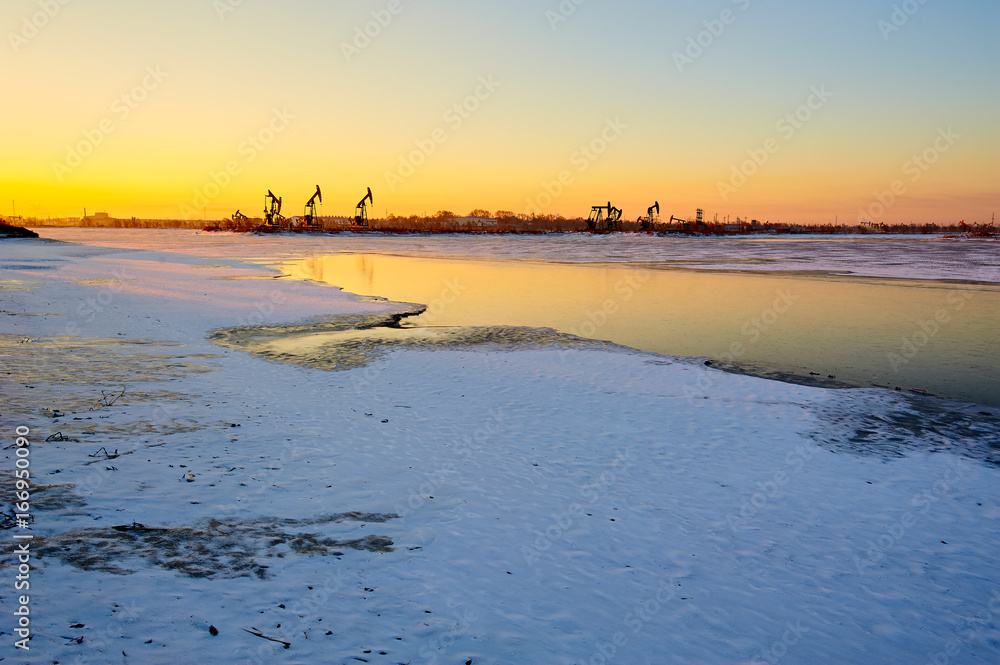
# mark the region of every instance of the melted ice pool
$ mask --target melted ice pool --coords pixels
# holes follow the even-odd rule
[[[425,314],[404,320],[404,327],[453,326],[511,326],[550,327],[561,332],[670,355],[699,356],[806,377],[833,378],[847,383],[923,390],[940,396],[995,406],[1000,405],[1000,356],[994,349],[1000,324],[1000,285],[822,275],[690,271],[618,264],[572,265],[525,261],[502,261],[404,257],[373,254],[341,254],[286,262],[278,267],[289,277],[322,281],[353,293],[427,305]]]

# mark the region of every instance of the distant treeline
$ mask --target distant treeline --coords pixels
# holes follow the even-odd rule
[[[155,219],[121,218],[40,218],[26,217],[19,222],[24,225],[34,227],[73,227],[96,228],[145,228],[149,229],[160,228],[201,229],[206,226],[206,222],[201,220]]]
[[[963,234],[984,237],[997,235],[993,223],[968,225],[963,222],[952,224],[877,224],[869,222],[858,225],[838,224],[790,224],[740,220],[734,222],[682,221],[673,218],[670,223],[654,220],[644,225],[639,221],[622,221],[622,232],[698,235],[805,234]],[[415,215],[403,216],[390,215],[386,218],[369,220],[368,231],[391,233],[531,234],[581,232],[587,230],[587,220],[582,217],[567,218],[561,215],[526,215],[500,209],[494,213],[477,208],[464,217],[447,210],[439,211],[432,216]],[[227,219],[207,222],[199,220],[141,219],[134,218],[110,218],[18,219],[19,224],[36,227],[55,226],[59,227],[156,228],[201,229],[208,231],[255,232],[263,226],[262,218]],[[359,231],[347,217],[322,217],[319,232]],[[298,231],[297,218],[292,218],[291,231]]]

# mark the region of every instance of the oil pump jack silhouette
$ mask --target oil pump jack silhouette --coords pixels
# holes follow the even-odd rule
[[[351,226],[352,230],[368,229],[368,219],[366,202],[374,204],[372,191],[370,187],[367,188],[367,193],[356,206],[356,210],[354,222]]]
[[[265,200],[265,208],[264,212],[265,218],[265,225],[269,227],[278,228],[285,226],[286,218],[281,215],[282,199],[275,196],[271,190],[268,190]]]
[[[319,185],[316,185],[316,191],[306,204],[303,219],[303,228],[314,229],[318,229],[320,225],[320,219],[317,210],[317,201],[322,204],[322,194]]]
[[[640,217],[637,221],[641,232],[651,233],[654,229],[654,226],[658,220],[660,210],[660,206],[657,200],[654,205],[648,208],[646,217]]]
[[[621,221],[622,213],[621,209],[613,206],[609,201],[606,206],[593,206],[589,219],[587,221],[587,230],[592,233],[610,233],[619,232],[623,229]]]

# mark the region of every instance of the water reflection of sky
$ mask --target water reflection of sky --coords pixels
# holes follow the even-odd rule
[[[503,259],[588,264],[601,262],[734,270],[821,271],[871,276],[922,279],[949,279],[1000,283],[1000,240],[945,239],[931,235],[679,237],[660,237],[631,234],[596,236],[581,234],[533,236],[491,236],[351,234],[323,235],[296,234],[283,236],[193,232],[188,230],[156,229],[45,228],[43,237],[103,246],[168,251],[219,258],[260,259],[296,258],[339,253],[368,253],[429,258]]]
[[[367,254],[343,254],[295,261],[282,266],[287,275],[330,283],[354,293],[429,305],[428,311],[407,325],[477,326],[504,325],[544,327],[667,354],[712,357],[802,374],[814,372],[862,385],[874,384],[926,389],[935,394],[995,405],[1000,404],[1000,355],[994,351],[1000,320],[1000,287],[927,282],[815,276],[652,270],[622,265],[574,265],[519,261],[435,259]]]

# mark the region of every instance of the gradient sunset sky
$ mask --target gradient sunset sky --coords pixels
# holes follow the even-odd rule
[[[318,183],[324,191],[323,215],[350,215],[369,185],[375,194],[374,216],[432,213],[444,208],[463,215],[474,208],[586,216],[591,206],[611,201],[633,220],[657,199],[665,216],[689,217],[698,207],[713,215],[808,223],[833,221],[946,222],[988,220],[1000,202],[1000,4],[992,0],[693,1],[511,0],[384,0],[349,2],[234,0],[6,0],[1,7],[3,106],[0,212],[46,218],[105,211],[115,217],[222,218],[237,210],[259,217],[268,188],[284,198],[287,215],[298,215]]]

